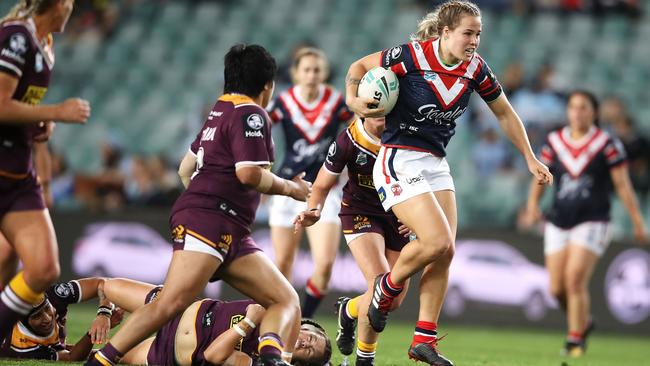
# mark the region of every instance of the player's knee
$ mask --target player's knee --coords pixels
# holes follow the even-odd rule
[[[28,268],[26,267],[24,268],[25,274],[30,280],[34,287],[42,287],[34,290],[44,290],[50,285],[54,283],[59,279],[60,273],[60,267],[58,261],[47,261],[38,266]]]
[[[570,294],[574,294],[579,293],[585,290],[586,286],[584,280],[583,274],[579,271],[569,271],[566,275],[564,287],[565,287],[566,293]]]
[[[453,243],[448,246],[447,250],[443,252],[437,260],[437,265],[442,267],[447,268],[449,267],[452,261],[455,254],[455,244],[454,246]]]
[[[453,240],[450,235],[444,235],[442,236],[432,237],[422,240],[421,253],[422,253],[421,258],[427,262],[427,263],[431,263],[442,258],[453,246]],[[449,259],[449,263],[453,257],[453,251]]]

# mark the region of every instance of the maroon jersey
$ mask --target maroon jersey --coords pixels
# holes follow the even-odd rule
[[[374,186],[372,173],[375,160],[380,148],[380,142],[372,137],[365,131],[362,120],[358,119],[353,122],[346,130],[340,133],[335,141],[330,146],[328,154],[323,167],[329,172],[338,176],[347,165],[349,179],[343,189],[342,208],[340,213],[362,213],[370,215],[386,215]]]
[[[274,159],[274,145],[271,137],[269,119],[265,110],[256,104],[247,96],[232,94],[226,94],[219,98],[206,121],[201,131],[191,145],[190,151],[197,156],[197,168],[187,189],[176,202],[172,210],[172,215],[180,210],[197,208],[218,210],[238,224],[248,229],[253,222],[260,198],[260,193],[243,185],[238,179],[235,173],[236,167],[242,165],[258,165],[265,168],[270,166]]]
[[[54,60],[51,44],[51,36],[44,45],[37,39],[34,21],[30,18],[23,21],[9,21],[0,25],[0,72],[10,74],[19,80],[18,85],[12,99],[34,105],[39,104],[45,95],[48,88]],[[33,137],[41,131],[37,124],[29,125],[13,125],[0,124],[0,177],[19,179],[25,178],[32,169],[31,156]]]

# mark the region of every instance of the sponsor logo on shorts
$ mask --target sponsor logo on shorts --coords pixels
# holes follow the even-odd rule
[[[176,243],[184,243],[184,239],[186,232],[186,228],[182,225],[177,225],[172,231],[172,240]]]
[[[55,288],[54,291],[58,297],[63,298],[67,298],[71,296],[73,294],[74,290],[72,284],[68,283],[60,283],[62,284],[58,284]]]
[[[356,215],[353,219],[355,223],[354,226],[354,230],[358,231],[371,228],[372,226],[369,220],[369,217],[361,215]]]
[[[229,328],[233,328],[236,324],[240,323],[244,318],[244,315],[236,314],[238,315],[233,315],[230,320]],[[240,351],[242,350],[243,346],[243,337],[235,346],[235,350]]]
[[[400,196],[403,191],[401,186],[400,185],[396,183],[391,186],[391,190],[394,196]]]
[[[356,158],[356,164],[360,166],[363,166],[367,164],[368,160],[367,154],[366,154],[363,152],[359,152]]]
[[[359,186],[369,188],[375,190],[373,178],[371,175],[366,175],[358,174],[358,184]]]
[[[424,178],[422,174],[417,175],[419,176],[414,177],[410,177],[406,179],[407,184],[414,184],[420,182],[424,180]]]
[[[214,324],[213,313],[210,311],[204,315],[201,322],[203,327],[205,328],[210,327]]]
[[[378,195],[381,202],[383,203],[386,199],[386,193],[384,188],[382,187],[380,187],[378,191]]]
[[[233,236],[230,234],[223,234],[225,235],[221,235],[220,241],[218,244],[218,248],[224,251],[224,252],[228,252],[231,246],[233,240]]]

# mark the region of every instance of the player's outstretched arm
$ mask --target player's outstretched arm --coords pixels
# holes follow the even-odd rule
[[[634,235],[636,240],[641,243],[646,244],[648,241],[648,234],[643,217],[640,211],[638,201],[630,180],[627,164],[619,164],[619,165],[611,168],[610,173],[614,187],[618,195],[629,214],[634,228]]]
[[[312,187],[312,192],[308,201],[308,209],[298,214],[298,215],[294,221],[294,226],[296,230],[302,227],[307,227],[316,223],[320,218],[320,214],[330,190],[338,182],[338,175],[330,173],[325,167],[322,166]]]
[[[90,335],[87,333],[81,337],[77,343],[68,350],[65,350],[57,352],[58,357],[58,361],[67,362],[82,361],[86,359],[92,350],[93,346]]]
[[[242,184],[259,192],[271,195],[282,195],[289,196],[299,201],[306,201],[311,192],[311,183],[303,180],[304,172],[290,180],[284,179],[277,176],[268,170],[258,165],[240,165],[236,167],[236,175],[238,179]]]
[[[90,104],[85,100],[77,98],[68,99],[62,103],[50,105],[32,105],[12,99],[18,85],[19,81],[15,76],[0,72],[0,124],[29,124],[38,123],[42,121],[58,121],[72,123],[86,123],[90,115]]]
[[[362,117],[380,117],[384,115],[384,108],[370,108],[376,102],[370,98],[362,98],[357,96],[358,88],[361,80],[367,71],[373,68],[381,65],[381,52],[377,52],[366,56],[356,61],[350,65],[345,81],[346,81],[346,103],[350,110],[351,110]]]
[[[506,135],[524,157],[527,163],[529,170],[537,180],[539,184],[547,184],[551,185],[553,182],[553,177],[548,168],[536,158],[533,152],[526,132],[523,123],[509,102],[506,96],[502,93],[496,100],[488,104]]]

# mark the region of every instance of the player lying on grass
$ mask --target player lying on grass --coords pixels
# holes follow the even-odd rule
[[[107,339],[109,330],[120,323],[123,313],[121,309],[114,310],[114,306],[106,298],[103,293],[104,280],[100,278],[88,278],[52,285],[45,293],[44,300],[16,323],[11,332],[4,340],[0,340],[0,358],[15,358],[38,359],[65,361],[80,361],[85,359],[89,354],[94,343],[104,343]],[[99,297],[99,305],[97,316],[92,323],[87,333],[74,345],[66,344],[66,325],[68,306],[75,303],[84,302]]]
[[[226,302],[212,299],[203,299],[194,302],[183,312],[161,328],[155,336],[145,340],[124,355],[119,363],[126,364],[172,365],[200,365],[204,364],[227,365],[250,365],[258,356],[257,352],[259,344],[273,340],[259,339],[259,326],[265,315],[266,309],[250,300]],[[293,354],[285,356],[293,365],[306,366],[322,366],[328,364],[332,353],[331,344],[323,328],[315,322],[303,320]],[[111,279],[105,281],[104,290],[108,299],[129,312],[155,300],[162,287],[125,279]]]

